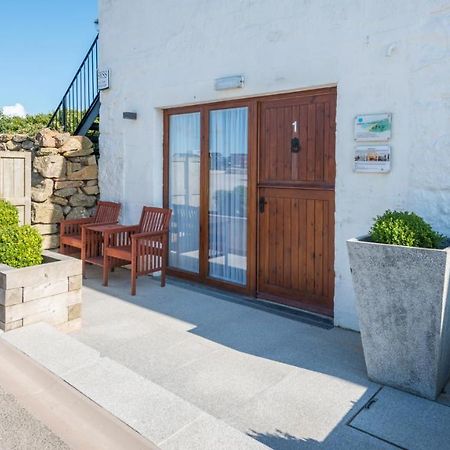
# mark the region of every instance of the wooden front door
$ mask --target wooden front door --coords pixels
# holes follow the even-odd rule
[[[260,104],[258,198],[259,202],[258,233],[258,277],[257,284],[258,296],[282,303],[328,315],[333,315],[334,277],[334,209],[335,155],[335,127],[336,89],[324,89],[312,92],[298,93],[275,99],[262,100]]]

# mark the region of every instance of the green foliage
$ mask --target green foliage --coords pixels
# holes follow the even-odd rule
[[[38,231],[29,225],[20,226],[15,225],[13,226],[6,226],[0,227],[0,263],[6,264],[12,267],[18,268],[41,264],[42,262],[42,238]]]
[[[44,114],[28,115],[24,118],[18,117],[12,117],[6,116],[0,113],[0,133],[23,134],[33,136],[39,131],[47,126],[52,114]]]
[[[17,208],[6,200],[0,200],[0,263],[5,264],[17,268],[40,264],[42,261],[42,238],[37,230],[28,225],[20,226]]]
[[[414,213],[405,211],[393,211],[387,210],[383,215],[375,218],[375,221],[370,231],[370,237],[373,242],[406,246],[411,247],[434,248],[439,248],[445,240],[445,237],[432,229],[432,227],[419,216]]]
[[[0,200],[0,227],[5,226],[11,226],[19,224],[19,218],[17,208],[9,202],[4,200]]]

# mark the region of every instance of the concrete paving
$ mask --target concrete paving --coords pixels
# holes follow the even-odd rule
[[[207,419],[196,418],[187,430],[158,445],[169,448],[189,441],[189,446],[177,448],[209,448],[195,445],[195,437],[210,419],[214,417],[271,448],[288,449],[323,446],[331,448],[389,448],[388,444],[368,434],[353,429],[346,424],[380,387],[367,379],[359,334],[339,329],[324,329],[221,298],[208,291],[202,292],[177,284],[169,284],[163,289],[149,277],[139,278],[137,297],[129,296],[129,271],[118,270],[112,275],[109,289],[102,287],[99,281],[99,271],[93,268],[85,281],[84,296],[83,329],[72,336],[144,378],[151,381],[209,415]]]
[[[83,328],[67,337],[48,327],[44,331],[41,324],[7,333],[3,337],[56,373],[90,398],[163,449],[246,449],[270,447],[276,449],[321,448],[338,449],[443,448],[434,445],[433,434],[447,436],[445,428],[449,407],[380,386],[368,381],[359,334],[335,328],[327,329],[255,308],[213,292],[171,282],[163,289],[150,276],[138,279],[138,296],[129,296],[129,271],[115,270],[108,288],[101,287],[99,270],[90,267],[83,291]],[[406,441],[409,431],[427,438]],[[383,415],[383,408],[392,408],[392,415]],[[417,414],[424,406],[425,401],[427,414]],[[431,427],[426,417],[436,418]],[[51,350],[41,350],[53,342]],[[367,410],[374,397],[376,402]],[[397,403],[395,395],[401,395]]]

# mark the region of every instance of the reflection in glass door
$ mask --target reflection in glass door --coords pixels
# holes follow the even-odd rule
[[[209,277],[242,285],[246,285],[247,271],[247,194],[248,130],[248,107],[243,107],[210,111],[209,118],[209,262]]]
[[[169,206],[173,211],[169,235],[169,266],[175,268],[195,273],[199,273],[199,230],[200,188],[200,112],[171,115],[169,125]]]

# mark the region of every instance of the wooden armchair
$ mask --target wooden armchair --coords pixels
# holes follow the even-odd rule
[[[110,270],[115,267],[131,264],[131,295],[136,295],[136,282],[137,276],[161,271],[161,287],[165,286],[168,233],[170,219],[172,211],[168,209],[149,207],[143,207],[140,221],[138,225],[113,227],[104,232],[104,253],[103,284],[107,287]]]
[[[121,207],[121,204],[112,202],[99,201],[97,205],[96,214],[92,217],[80,219],[64,220],[60,222],[60,253],[64,254],[68,251],[68,247],[76,248],[81,250],[81,259],[83,259],[83,253],[84,245],[82,231],[83,226],[94,224],[113,224],[117,223]]]

